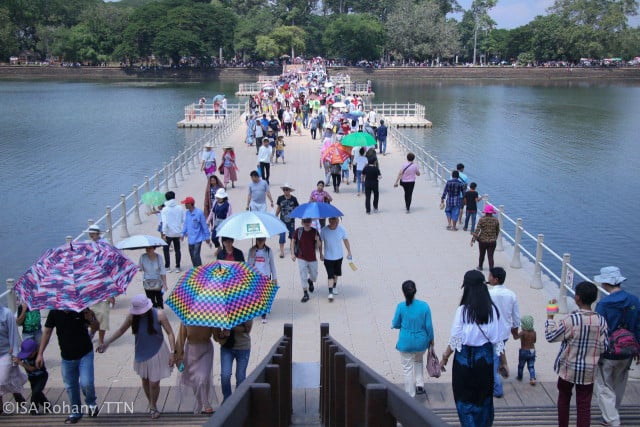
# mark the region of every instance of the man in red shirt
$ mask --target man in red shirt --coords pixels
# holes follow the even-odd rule
[[[314,283],[317,279],[318,269],[318,264],[316,256],[316,250],[318,250],[321,262],[323,260],[322,249],[322,244],[319,233],[316,229],[311,227],[311,218],[304,218],[302,221],[302,227],[297,228],[293,234],[293,238],[291,241],[291,257],[294,262],[297,258],[301,281],[304,293],[301,302],[304,303],[309,300],[309,292],[314,292]]]

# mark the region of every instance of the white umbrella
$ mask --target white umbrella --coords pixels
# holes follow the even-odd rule
[[[257,238],[267,238],[287,231],[286,225],[278,218],[272,214],[254,211],[244,211],[233,215],[225,220],[216,227],[216,234],[220,237],[229,237],[238,240]]]
[[[343,102],[336,102],[331,105],[335,108],[345,108],[346,106],[347,105]]]
[[[154,236],[144,235],[134,235],[130,237],[121,241],[116,244],[116,248],[121,249],[142,249],[148,247],[152,247],[165,246],[168,244],[162,239]]]

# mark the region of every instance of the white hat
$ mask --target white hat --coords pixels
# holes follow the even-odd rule
[[[596,275],[594,278],[595,281],[602,284],[604,283],[609,284],[615,286],[620,284],[627,279],[621,275],[621,272],[619,268],[614,266],[608,266],[600,269],[600,275]]]
[[[224,198],[228,198],[228,194],[226,192],[224,188],[221,188],[217,190],[215,194],[215,198],[223,199]]]
[[[296,191],[295,190],[290,184],[286,183],[284,183],[281,187],[281,189],[288,189],[292,191]]]
[[[141,315],[145,313],[151,309],[153,305],[151,300],[144,294],[137,294],[132,298],[131,303],[129,310],[129,313],[133,315]]]
[[[328,122],[325,124],[325,128],[330,129],[334,128],[333,127],[332,123]]]
[[[204,144],[204,148],[213,148],[214,146],[212,142],[208,142]]]
[[[94,224],[90,226],[87,231],[89,233],[101,233],[101,229],[100,228],[97,224]]]

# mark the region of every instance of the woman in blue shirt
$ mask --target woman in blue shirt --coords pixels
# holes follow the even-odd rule
[[[400,352],[404,378],[405,391],[413,398],[417,394],[424,394],[423,356],[428,347],[432,346],[434,337],[430,307],[426,302],[414,299],[416,292],[416,286],[413,281],[407,280],[402,285],[402,289],[406,302],[398,303],[392,323],[392,328],[400,330],[396,349]]]

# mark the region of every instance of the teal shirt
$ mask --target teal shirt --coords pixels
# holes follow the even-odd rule
[[[426,302],[420,300],[414,299],[411,305],[407,306],[405,301],[398,304],[396,310],[392,323],[392,328],[396,329],[400,329],[398,341],[396,345],[396,349],[401,352],[421,352],[427,349],[434,336],[430,308]]]

